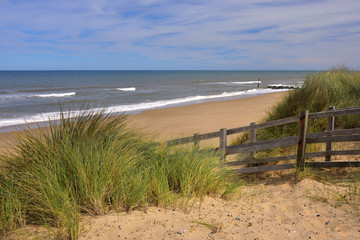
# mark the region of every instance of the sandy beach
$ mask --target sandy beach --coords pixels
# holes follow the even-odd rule
[[[186,106],[160,109],[145,111],[140,114],[130,115],[129,119],[133,122],[135,126],[142,128],[148,132],[153,134],[162,140],[170,139],[180,137],[190,136],[196,133],[204,133],[216,131],[222,128],[232,128],[249,125],[252,122],[261,121],[268,111],[286,92],[280,92],[252,97],[226,101],[210,102]]]
[[[233,128],[248,125],[252,122],[259,121],[264,117],[266,113],[286,92],[274,93],[252,97],[225,101],[210,102],[178,107],[166,108],[144,111],[138,114],[127,115],[131,124],[141,129],[150,136],[154,136],[158,140],[167,140],[179,137],[190,136],[196,133],[204,133],[216,131],[222,128]],[[14,132],[4,132],[0,134],[0,153],[9,149],[9,143],[14,136]]]
[[[268,174],[244,185],[235,199],[225,200],[214,197],[207,197],[201,204],[197,199],[186,209],[175,207],[161,208],[152,206],[139,209],[126,213],[122,212],[93,217],[83,216],[84,225],[81,239],[325,239],[360,239],[360,219],[357,210],[347,204],[340,204],[334,199],[337,192],[345,191],[347,186],[341,181],[335,185],[335,180],[341,179],[344,175],[335,174],[334,183],[316,181],[311,179],[295,180],[293,171],[284,171]],[[204,103],[181,107],[152,110],[129,116],[130,122],[150,134],[154,134],[156,139],[163,140],[192,135],[196,132],[203,133],[217,131],[221,128],[231,128],[244,126],[262,119],[266,113],[285,93],[276,93],[253,97],[226,101]],[[16,239],[24,234],[39,237],[44,236],[44,232],[35,227],[27,227],[17,231],[8,239]],[[8,141],[13,137],[13,133],[0,133],[0,151],[8,149]]]

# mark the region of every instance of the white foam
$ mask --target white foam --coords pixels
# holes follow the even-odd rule
[[[248,81],[240,82],[234,81],[236,82],[212,82],[200,83],[198,84],[207,85],[245,85],[254,84],[261,83],[261,81]]]
[[[130,87],[128,88],[117,88],[117,90],[122,91],[136,91],[136,88],[134,87]]]
[[[249,84],[254,84],[261,83],[261,81],[246,81],[244,82],[231,82],[229,83],[242,85]]]
[[[221,94],[215,95],[195,96],[191,96],[183,98],[179,98],[168,100],[160,100],[152,102],[145,103],[141,103],[126,105],[113,106],[105,108],[98,108],[92,109],[96,112],[99,111],[103,111],[106,113],[123,113],[130,112],[139,111],[157,108],[174,105],[179,105],[194,102],[202,102],[213,99],[229,98],[238,96],[247,95],[264,94],[274,92],[289,91],[289,89],[251,89],[246,91],[228,92],[224,92]],[[27,116],[23,118],[4,119],[0,119],[0,127],[10,126],[15,125],[24,124],[25,122],[30,123],[46,121],[51,120],[55,120],[59,119],[59,112],[47,112],[49,113],[36,114],[31,116]],[[76,116],[80,111],[71,111],[69,116]]]
[[[298,86],[292,85],[277,84],[272,84],[267,87],[269,88],[285,88],[292,89],[290,88],[295,88]]]
[[[67,97],[71,96],[76,95],[76,92],[69,92],[67,93],[50,93],[42,94],[36,93],[38,94],[30,93],[20,93],[4,94],[0,94],[0,101],[16,100],[20,99],[33,98],[46,98],[57,97],[55,98],[63,97]]]
[[[44,98],[49,97],[66,97],[76,95],[76,92],[71,92],[67,93],[59,93],[43,94],[39,94],[33,95],[36,97],[40,97]]]

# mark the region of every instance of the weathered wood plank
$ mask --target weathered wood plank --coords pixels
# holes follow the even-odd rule
[[[297,157],[297,155],[289,155],[287,156],[282,156],[269,158],[252,160],[236,161],[231,162],[227,162],[226,165],[231,166],[239,166],[249,164],[257,164],[266,163],[283,161],[296,159]]]
[[[252,128],[250,131],[250,142],[252,143],[256,142],[256,129],[253,128],[256,124],[257,123],[253,122],[250,124],[250,128],[251,126]],[[249,158],[250,157],[252,160],[255,156],[255,151],[251,151],[250,154]]]
[[[331,130],[332,131],[334,130],[335,122],[335,118],[333,115],[332,117],[328,117],[327,122],[327,136],[331,136],[332,134]],[[327,142],[326,145],[326,151],[328,152],[332,150],[333,143],[331,142]],[[331,159],[331,155],[327,154],[325,157],[325,161],[330,161]],[[329,111],[334,110],[335,110],[335,107],[333,106],[328,108]]]
[[[327,155],[327,152],[325,151],[321,151],[323,152],[318,152],[306,153],[305,156],[306,159],[311,158],[318,157],[322,157]]]
[[[316,137],[321,137],[331,135],[335,136],[336,135],[345,135],[360,134],[360,128],[355,128],[353,129],[344,129],[329,131],[324,131],[315,133],[311,133],[307,134],[308,139],[309,138]]]
[[[222,157],[221,155],[220,161],[224,161],[226,160],[227,150],[227,129],[225,128],[221,129],[220,128],[220,133],[219,148],[219,152],[220,150]]]
[[[256,130],[271,127],[273,127],[290,123],[293,123],[299,121],[299,117],[297,116],[293,116],[295,117],[292,117],[281,119],[263,123],[256,124],[253,126],[248,126],[230,129],[228,129],[228,135],[230,135],[238,133],[250,131],[251,129],[255,129]]]
[[[195,133],[193,137],[194,138],[193,143],[194,141],[194,147],[197,148],[198,151],[200,146],[199,145],[200,142],[199,137],[199,133]]]
[[[299,129],[298,143],[297,152],[297,171],[304,171],[305,156],[306,150],[306,145],[307,141],[306,136],[307,132],[308,118],[309,111],[304,111],[300,114]]]
[[[271,127],[273,127],[286,124],[297,122],[299,121],[299,116],[294,116],[292,117],[291,117],[275,120],[268,122],[261,123],[257,124],[252,128],[256,129],[261,129]]]
[[[218,138],[220,135],[219,136],[219,131],[215,132],[213,132],[204,134],[200,134],[199,137],[200,140],[205,140],[214,138]]]
[[[306,158],[310,158],[326,156],[328,154],[332,156],[349,155],[360,155],[360,150],[334,150],[327,152],[328,151],[316,152],[310,153],[306,153]]]
[[[253,143],[248,143],[232,146],[227,147],[227,152],[229,155],[232,154],[247,152],[252,151],[256,151],[268,149],[273,148],[295,145],[297,142],[298,137],[296,136],[291,136],[293,137],[288,137],[257,142]]]
[[[356,107],[352,108],[338,109],[336,110],[326,111],[314,113],[310,113],[309,115],[309,119],[313,119],[330,117],[343,116],[349,115],[360,114],[360,107]]]
[[[254,130],[282,125],[299,121],[298,115],[293,117],[285,118],[263,123],[256,124],[253,126],[246,126],[237,128],[229,129],[227,131],[227,135],[230,135],[243,132],[249,131],[252,129],[256,129]],[[338,116],[342,116],[356,114],[360,114],[360,107],[356,107],[352,108],[340,109],[309,114],[309,119],[312,119],[328,117],[328,118]],[[164,146],[170,145],[170,146],[189,143],[193,142],[194,139],[192,135],[191,137],[187,137],[171,140],[164,142]],[[205,140],[220,137],[219,132],[212,132],[210,133],[201,134],[198,136],[198,140]],[[359,133],[359,129],[355,129],[353,133]],[[332,135],[335,135],[337,133],[332,132]]]
[[[343,129],[331,131],[331,135],[347,135],[356,134],[360,134],[360,128],[355,128],[351,129]]]
[[[306,139],[307,143],[319,143],[334,142],[338,142],[355,141],[360,141],[360,135],[350,135],[346,136],[338,136],[320,137],[311,137]]]
[[[305,165],[306,167],[317,168],[323,168],[340,167],[360,167],[360,161],[334,161],[332,162],[306,162]]]
[[[240,127],[236,128],[228,129],[228,135],[229,135],[245,132],[250,131],[251,127],[249,126],[243,126],[245,127]]]
[[[261,172],[278,170],[291,169],[295,168],[295,164],[293,163],[289,163],[291,164],[272,165],[263,166],[251,167],[238,169],[232,170],[236,173],[242,174],[246,173],[250,173]]]
[[[360,150],[334,150],[336,151],[332,150],[329,154],[333,155],[331,156],[340,155],[360,155]]]

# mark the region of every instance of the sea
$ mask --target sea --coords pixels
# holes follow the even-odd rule
[[[286,86],[301,87],[307,76],[315,71],[0,71],[0,132],[15,130],[17,126],[57,119],[61,108],[75,113],[85,105],[96,110],[103,110],[110,114],[135,114],[145,110],[195,104],[212,101],[220,101],[255,96],[278,91],[289,91],[285,89],[270,89],[269,86]]]

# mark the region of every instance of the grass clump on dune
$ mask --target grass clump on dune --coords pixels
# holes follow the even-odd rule
[[[289,91],[287,95],[276,105],[270,111],[264,121],[269,121],[299,115],[301,111],[309,110],[309,112],[315,112],[326,111],[330,106],[334,106],[337,108],[344,108],[360,106],[360,73],[355,71],[351,71],[343,67],[321,72],[308,76],[302,88],[296,89],[293,91]],[[342,128],[349,128],[359,126],[359,119],[356,115],[355,117],[337,118],[336,125]],[[325,130],[325,123],[326,119],[321,119],[312,122],[309,128],[310,133],[316,130]],[[291,128],[286,128],[282,134],[286,135],[297,134],[297,131],[291,132]]]
[[[0,176],[0,233],[8,232],[23,224],[38,224],[47,226],[54,231],[57,238],[77,239],[81,233],[81,214],[87,214],[94,215],[103,214],[112,209],[119,211],[129,211],[135,207],[151,205],[166,205],[171,204],[182,198],[203,197],[210,194],[223,195],[229,193],[233,185],[229,181],[232,175],[219,164],[218,156],[214,152],[208,151],[199,152],[195,149],[162,148],[145,138],[143,134],[129,127],[124,116],[114,117],[99,112],[87,111],[82,111],[75,118],[70,118],[70,114],[62,113],[59,125],[50,124],[49,129],[43,128],[32,130],[27,130],[24,135],[19,135],[15,144],[13,153],[0,156],[1,165]]]
[[[335,68],[327,71],[316,73],[307,77],[302,87],[288,92],[279,103],[274,106],[268,113],[263,121],[266,122],[299,115],[302,111],[309,110],[310,113],[315,112],[326,111],[331,106],[335,106],[337,109],[342,108],[355,107],[360,106],[360,73],[355,71],[351,71],[343,67],[341,68]],[[298,124],[294,123],[260,130],[257,131],[257,140],[264,140],[273,139],[281,137],[298,135]],[[356,115],[346,117],[337,117],[335,127],[342,128],[352,128],[360,126],[360,118]],[[308,133],[326,130],[326,119],[316,119],[309,122]],[[249,139],[249,135],[247,133],[232,144],[238,144],[245,142]]]
[[[335,106],[336,109],[360,106],[360,73],[346,69],[345,67],[331,69],[328,71],[320,72],[307,76],[306,80],[301,88],[295,89],[288,92],[267,114],[263,121],[266,122],[294,116],[299,116],[302,111],[309,110],[310,113],[315,112],[326,111],[331,106]],[[264,129],[257,130],[256,135],[257,141],[267,140],[298,135],[298,123],[293,123]],[[335,123],[335,128],[345,129],[348,128],[356,128],[360,127],[360,115],[351,115],[353,116],[337,117]],[[256,152],[256,158],[265,158],[280,155],[296,154],[296,147],[294,146],[261,151]],[[318,132],[326,130],[326,123],[327,119],[324,118],[320,119],[316,119],[308,121],[308,133]],[[249,133],[246,133],[233,141],[232,145],[244,143],[249,141]],[[315,144],[307,146],[309,151],[318,151],[323,145]],[[247,158],[247,154],[239,156],[241,158]]]

